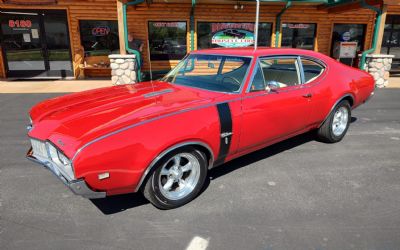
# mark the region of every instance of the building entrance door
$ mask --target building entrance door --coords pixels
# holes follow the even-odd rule
[[[66,12],[62,10],[1,10],[0,23],[1,21],[1,44],[6,72],[8,78],[63,78],[73,76],[68,27]]]

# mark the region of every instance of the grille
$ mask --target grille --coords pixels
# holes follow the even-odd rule
[[[37,156],[47,158],[48,156],[47,152],[46,145],[45,143],[37,140],[31,139],[32,148],[33,150],[33,154]]]

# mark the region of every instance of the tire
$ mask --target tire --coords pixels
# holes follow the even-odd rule
[[[208,166],[207,163],[207,158],[203,152],[199,151],[192,147],[187,147],[173,151],[168,154],[157,163],[153,172],[149,178],[148,178],[143,190],[143,194],[147,200],[151,202],[156,207],[160,209],[171,209],[179,207],[193,200],[198,195],[202,188],[206,179]]]
[[[339,102],[322,125],[317,132],[318,137],[321,141],[329,143],[335,143],[341,141],[347,132],[350,124],[351,118],[351,108],[350,103],[346,100],[342,100],[344,101]]]

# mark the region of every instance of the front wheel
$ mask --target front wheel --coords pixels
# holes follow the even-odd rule
[[[143,191],[144,196],[155,206],[161,209],[172,209],[183,205],[194,199],[200,191],[205,181],[207,173],[207,157],[201,152],[192,147],[187,147],[173,152],[167,155],[156,164],[156,169],[148,179]]]
[[[351,108],[349,102],[346,100],[342,100],[344,101],[339,102],[331,113],[326,120],[318,130],[318,135],[319,139],[325,142],[331,143],[335,143],[341,141],[345,135],[349,127],[351,119]]]

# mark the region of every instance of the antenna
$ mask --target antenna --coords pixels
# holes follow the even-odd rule
[[[147,41],[147,48],[148,56],[147,54],[149,63],[150,74],[150,78],[151,82],[153,81],[152,70],[152,68],[150,56],[150,52],[149,39]]]
[[[153,81],[152,68],[150,54],[150,50],[149,39],[147,39],[147,53],[149,65],[150,73],[150,80],[152,87],[153,92],[155,91],[154,88]]]
[[[254,38],[255,42],[254,46],[254,50],[257,50],[258,40],[258,35],[259,19],[259,12],[260,4],[260,0],[257,0],[256,13],[255,30],[255,34]]]

